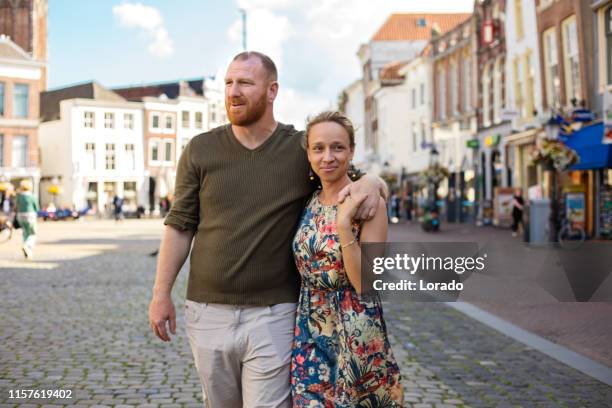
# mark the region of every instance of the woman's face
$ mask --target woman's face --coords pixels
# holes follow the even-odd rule
[[[309,161],[314,172],[320,177],[321,181],[328,182],[333,182],[347,175],[349,164],[353,156],[354,151],[351,147],[348,133],[342,126],[334,122],[322,122],[311,127],[308,137],[308,147],[307,152]]]

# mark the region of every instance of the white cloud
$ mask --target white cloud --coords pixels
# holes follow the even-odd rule
[[[262,52],[272,58],[275,62],[279,71],[282,64],[283,48],[284,43],[293,35],[293,29],[287,17],[285,16],[277,15],[266,9],[253,9],[248,12],[247,19],[247,49]],[[231,26],[228,31],[228,36],[231,41],[237,44],[242,44],[242,21],[239,17]]]
[[[317,94],[301,92],[291,88],[283,88],[282,85],[279,89],[279,93],[275,102],[275,117],[282,123],[292,124],[298,129],[304,129],[307,118],[320,112],[327,109],[331,109],[335,107],[335,102]]]
[[[163,18],[158,9],[138,3],[124,3],[113,7],[112,11],[115,16],[123,26],[130,28],[136,28],[140,29],[150,38],[151,42],[148,46],[148,51],[153,55],[160,58],[168,57],[174,54],[174,50],[173,43],[164,24]]]

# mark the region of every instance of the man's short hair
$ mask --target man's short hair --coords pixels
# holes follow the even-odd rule
[[[256,51],[246,51],[238,54],[234,57],[232,61],[236,61],[238,60],[243,61],[255,57],[259,59],[268,74],[268,78],[272,81],[277,81],[278,76],[277,71],[275,64],[271,58],[264,54]]]

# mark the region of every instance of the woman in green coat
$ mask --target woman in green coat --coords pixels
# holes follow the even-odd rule
[[[22,250],[25,257],[30,259],[33,255],[33,249],[36,239],[37,215],[39,208],[38,204],[32,193],[32,182],[26,179],[21,181],[16,200],[17,219],[23,232],[23,241]]]

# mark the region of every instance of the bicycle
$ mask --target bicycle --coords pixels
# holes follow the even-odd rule
[[[13,224],[9,218],[9,217],[2,215],[0,215],[0,244],[6,242],[10,240],[13,234],[14,228]]]
[[[584,229],[580,227],[576,227],[569,219],[563,219],[562,224],[557,236],[560,246],[566,249],[576,249],[580,247],[586,238],[586,234]]]

